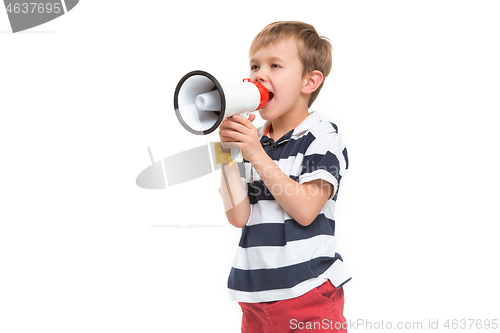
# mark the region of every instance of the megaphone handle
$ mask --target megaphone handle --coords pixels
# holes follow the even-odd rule
[[[214,143],[214,148],[215,158],[216,164],[220,164],[229,163],[231,166],[234,162],[239,163],[243,161],[243,157],[240,150],[235,148],[229,148],[224,149],[219,141]]]
[[[241,150],[232,148],[231,151],[231,156],[232,162],[236,162],[239,163],[243,161],[243,157],[241,151]]]
[[[214,150],[215,160],[216,164],[233,163],[232,155],[231,153],[231,149],[223,149],[220,142],[215,142],[214,145]]]

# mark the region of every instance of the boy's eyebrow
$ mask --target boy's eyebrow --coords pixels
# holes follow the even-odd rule
[[[274,57],[270,57],[265,60],[268,60],[270,62],[279,62],[286,63],[286,61],[281,58],[273,56]],[[253,63],[258,62],[255,58],[251,57],[253,58],[250,58],[250,63]]]
[[[273,62],[275,61],[279,62],[283,62],[285,63],[287,62],[282,59],[283,58],[276,57],[272,57],[268,59]]]

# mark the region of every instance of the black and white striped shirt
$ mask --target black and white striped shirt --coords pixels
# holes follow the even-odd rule
[[[260,140],[266,152],[286,175],[301,184],[322,178],[334,186],[334,193],[315,220],[308,226],[302,226],[287,214],[274,198],[249,162],[243,161],[246,185],[251,206],[251,214],[249,220],[243,229],[235,260],[228,279],[228,285],[231,298],[240,302],[266,302],[293,298],[301,295],[322,284],[327,278],[338,288],[351,279],[344,266],[341,256],[336,251],[334,210],[341,178],[346,173],[348,166],[347,152],[339,136],[337,126],[331,123],[321,121],[318,112],[312,112],[302,123],[275,142],[265,132],[270,123],[266,123],[259,130]]]

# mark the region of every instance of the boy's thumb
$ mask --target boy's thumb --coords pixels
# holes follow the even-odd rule
[[[257,117],[252,113],[248,116],[250,117],[247,119],[251,122]]]

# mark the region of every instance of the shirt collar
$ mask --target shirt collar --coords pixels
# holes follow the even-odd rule
[[[292,137],[297,137],[301,135],[309,129],[315,124],[319,122],[320,122],[320,116],[319,112],[315,111],[314,111],[309,114],[309,116],[305,119],[293,130]],[[266,121],[263,126],[260,127],[258,131],[259,137],[262,138],[267,129],[271,124],[271,121]]]
[[[314,111],[310,113],[308,117],[301,122],[294,130],[292,134],[292,137],[298,137],[302,135],[307,131],[315,124],[320,122],[320,116],[319,112],[315,111]]]

